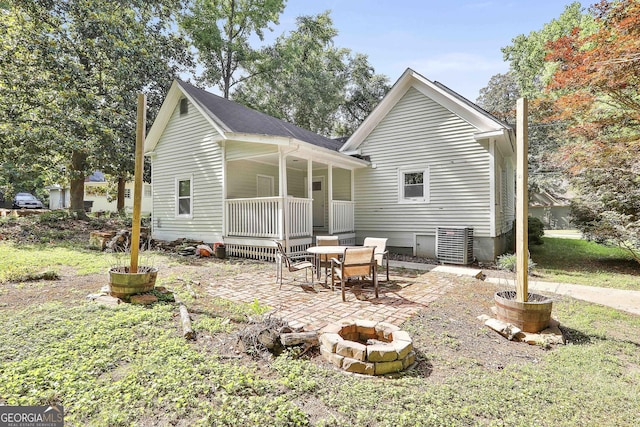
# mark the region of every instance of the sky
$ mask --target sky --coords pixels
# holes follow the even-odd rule
[[[264,42],[272,42],[275,37],[296,28],[296,17],[303,15],[315,15],[330,9],[334,25],[339,33],[335,41],[336,46],[368,55],[369,61],[378,73],[387,75],[393,84],[408,66],[430,80],[440,82],[472,101],[476,101],[480,90],[488,84],[491,76],[508,71],[508,65],[503,59],[501,48],[511,44],[512,39],[518,35],[540,30],[544,24],[558,17],[572,1],[563,0],[377,0],[288,0],[284,13],[280,16],[280,23]],[[582,2],[583,7],[588,7],[593,2]]]

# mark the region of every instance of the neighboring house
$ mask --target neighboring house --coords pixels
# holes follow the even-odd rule
[[[70,205],[70,192],[68,187],[63,187],[57,184],[45,187],[45,189],[49,191],[49,209],[53,210],[64,209],[68,208]]]
[[[390,248],[419,255],[435,256],[435,227],[461,226],[474,228],[473,247],[475,256],[482,260],[492,260],[503,251],[514,219],[514,141],[512,129],[445,87],[430,81],[411,70],[407,70],[372,114],[345,144],[316,134],[212,94],[180,81],[174,82],[146,139],[145,152],[152,161],[153,202],[152,231],[154,238],[168,240],[184,237],[213,242],[224,241],[229,254],[252,257],[272,257],[275,238],[292,250],[303,250],[313,242],[314,234],[338,235],[343,243],[361,243],[366,236],[387,237]]]
[[[570,208],[570,202],[565,198],[555,196],[545,191],[532,193],[531,192],[528,209],[529,215],[539,218],[544,224],[546,229],[572,229],[576,227],[571,223]]]
[[[92,212],[117,212],[117,202],[115,199],[110,201],[107,196],[108,182],[93,181],[87,180],[84,184],[84,199],[85,205]],[[67,209],[70,205],[70,189],[57,185],[46,187],[49,191],[49,209]],[[141,202],[141,213],[150,215],[152,203],[152,190],[150,184],[143,183],[143,192]],[[124,199],[126,211],[132,212],[133,208],[133,202],[134,182],[125,182],[125,189]]]

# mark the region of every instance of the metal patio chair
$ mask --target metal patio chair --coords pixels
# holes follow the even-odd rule
[[[313,255],[297,254],[287,254],[282,244],[278,241],[274,241],[277,247],[276,259],[277,265],[277,281],[281,289],[283,282],[283,264],[289,272],[294,273],[305,270],[305,284],[312,286],[313,284],[313,279],[315,272],[315,266],[313,262]],[[295,277],[292,281],[293,282],[297,281]]]

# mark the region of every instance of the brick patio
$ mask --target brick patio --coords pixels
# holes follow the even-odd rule
[[[302,328],[307,331],[317,330],[332,322],[347,318],[383,321],[399,325],[442,295],[452,286],[454,277],[430,272],[413,277],[406,277],[391,275],[390,282],[380,281],[379,299],[375,299],[371,284],[363,288],[356,284],[355,289],[348,288],[346,294],[347,301],[343,303],[339,289],[333,290],[317,283],[312,287],[304,287],[297,283],[284,283],[280,290],[274,274],[268,274],[258,277],[254,274],[241,274],[229,279],[210,284],[206,289],[209,295],[239,302],[252,303],[256,298],[261,304],[273,307],[274,315],[287,321],[294,328]]]

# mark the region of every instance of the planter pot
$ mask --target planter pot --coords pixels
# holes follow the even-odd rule
[[[110,282],[110,292],[112,296],[120,298],[153,290],[154,288],[158,270],[154,267],[140,266],[137,273],[129,273],[129,267],[114,267],[109,270]]]
[[[498,319],[516,326],[525,332],[536,333],[541,331],[547,328],[551,318],[552,300],[542,295],[529,293],[527,302],[520,302],[516,300],[516,291],[498,291],[494,297],[497,309],[496,314]]]

